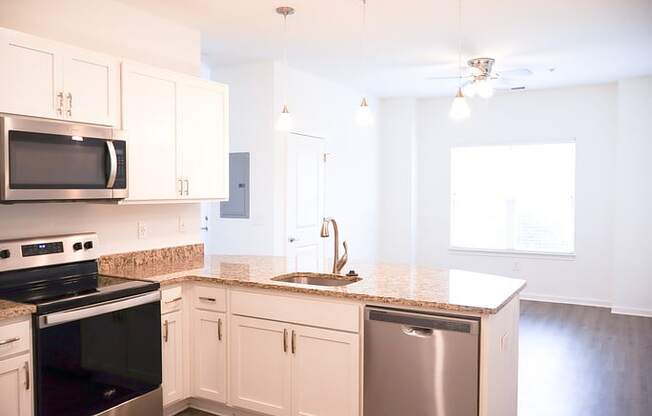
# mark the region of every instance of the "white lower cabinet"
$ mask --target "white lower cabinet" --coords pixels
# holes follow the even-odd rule
[[[226,401],[227,372],[226,374],[227,360],[226,356],[227,346],[226,313],[201,310],[193,310],[192,315],[192,376],[191,380],[192,396],[223,403]]]
[[[359,339],[357,334],[233,315],[232,319],[231,370],[231,403],[236,406],[270,415],[339,416],[354,416],[359,414]]]
[[[165,405],[185,398],[184,388],[183,353],[182,333],[183,321],[183,315],[181,310],[163,314],[161,318],[162,350],[162,371],[163,403]]]
[[[269,415],[279,416],[291,414],[291,353],[289,325],[284,323],[239,316],[232,316],[231,322],[232,328],[231,332],[230,401],[232,405],[260,412]]]
[[[300,326],[294,326],[293,335],[295,339],[292,368],[293,415],[310,416],[353,416],[359,414],[359,345],[358,334]]]
[[[32,386],[30,370],[30,353],[26,353],[12,358],[0,359],[0,415],[5,416],[32,416]]]

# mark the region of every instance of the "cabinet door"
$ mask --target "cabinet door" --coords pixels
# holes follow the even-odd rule
[[[299,326],[294,326],[292,335],[293,339],[292,346],[293,353],[292,374],[293,398],[292,415],[311,416],[354,416],[359,415],[359,397],[360,393],[359,380],[360,371],[359,360],[359,340],[358,335],[344,332]]]
[[[233,316],[231,320],[230,357],[231,361],[230,372],[230,401],[232,405],[275,416],[290,415],[291,403],[290,367],[291,363],[290,359],[289,332],[289,325],[277,322],[238,316]]]
[[[122,64],[122,121],[128,143],[128,172],[129,200],[145,201],[150,200],[169,200],[179,198],[176,165],[176,80],[168,73],[144,66],[128,64]]]
[[[54,43],[16,32],[0,29],[0,113],[6,113],[49,118],[63,118],[63,108],[59,105],[63,103],[62,78],[62,58]]]
[[[32,416],[32,386],[30,370],[30,354],[24,354],[16,357],[0,360],[0,415],[7,416]]]
[[[182,312],[178,311],[162,315],[162,360],[163,358],[162,369],[163,403],[165,405],[184,398],[183,385],[183,359],[182,336]]]
[[[182,81],[178,86],[178,137],[179,167],[181,176],[185,181],[184,199],[228,199],[228,91],[226,86],[212,82],[200,80]]]
[[[198,310],[194,309],[193,314],[193,353],[191,358],[193,369],[192,383],[193,391],[193,397],[199,397],[220,402],[226,402],[226,347],[227,343],[226,314],[217,312]]]
[[[66,119],[79,122],[117,126],[117,108],[119,93],[119,82],[118,63],[115,59],[99,54],[70,48],[65,52],[63,68],[64,111]]]

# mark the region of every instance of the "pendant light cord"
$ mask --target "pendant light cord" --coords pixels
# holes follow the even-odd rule
[[[363,64],[363,76],[365,88],[366,89],[367,78],[368,74],[367,73],[368,64],[367,41],[367,0],[362,0],[363,7],[362,10],[362,42]]]
[[[284,105],[287,105],[289,78],[288,70],[287,47],[288,41],[287,18],[287,13],[283,15],[283,32],[284,30],[283,39],[283,55],[284,77],[283,83],[284,85],[284,98],[283,96]]]
[[[459,75],[458,86],[461,90],[462,84],[462,0],[459,0],[458,3],[458,73]]]

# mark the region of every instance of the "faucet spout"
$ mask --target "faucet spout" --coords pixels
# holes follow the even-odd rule
[[[333,224],[334,238],[334,248],[333,267],[332,272],[338,275],[346,263],[348,259],[348,247],[346,241],[343,242],[345,253],[340,259],[339,254],[339,230],[336,221],[332,218],[324,218],[321,229],[320,236],[323,238],[329,237],[329,224]]]

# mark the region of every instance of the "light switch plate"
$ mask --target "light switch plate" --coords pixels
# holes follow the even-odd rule
[[[147,225],[145,222],[139,221],[138,224],[138,239],[146,239],[148,234],[148,230]]]

